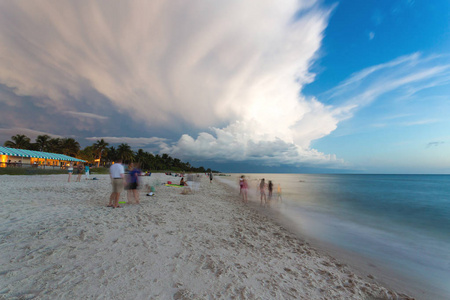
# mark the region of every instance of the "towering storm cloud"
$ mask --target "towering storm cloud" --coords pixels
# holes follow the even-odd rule
[[[244,1],[240,0],[215,2],[207,1],[0,1],[0,75],[1,93],[0,102],[15,116],[5,117],[0,125],[4,128],[30,128],[55,134],[68,135],[76,129],[87,138],[95,136],[117,137],[129,135],[126,129],[111,125],[117,120],[114,115],[127,116],[133,123],[142,125],[150,135],[157,133],[161,151],[183,157],[231,160],[256,160],[295,164],[311,161],[317,163],[335,161],[334,155],[324,155],[310,148],[311,141],[323,137],[335,129],[342,111],[324,105],[315,99],[307,99],[300,94],[303,85],[312,81],[315,76],[308,71],[320,46],[329,11],[318,6],[316,1]],[[179,139],[162,142],[164,129],[178,133]],[[38,111],[39,118],[29,110]]]

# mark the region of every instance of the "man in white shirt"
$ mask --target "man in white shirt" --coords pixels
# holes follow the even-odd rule
[[[111,207],[116,208],[120,207],[118,204],[120,196],[120,193],[123,191],[124,187],[124,168],[122,164],[121,165],[122,160],[118,160],[117,162],[113,164],[110,168],[110,175],[112,183],[112,188],[113,190],[110,197],[110,201],[108,207]]]

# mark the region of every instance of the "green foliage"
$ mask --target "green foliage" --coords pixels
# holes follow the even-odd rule
[[[6,141],[4,144],[5,147],[7,147],[19,149],[29,149],[30,145],[31,147],[31,142],[30,138],[24,135],[17,134],[17,135],[11,137],[12,141]]]
[[[90,163],[94,163],[95,157],[95,151],[93,147],[94,146],[88,146],[83,149],[84,150],[79,151],[78,158],[82,159]]]
[[[118,158],[122,160],[125,163],[129,163],[134,161],[134,153],[129,145],[125,143],[123,143],[118,146],[117,151]]]
[[[92,145],[94,152],[97,156],[99,160],[97,166],[98,167],[100,166],[102,155],[106,154],[107,148],[109,144],[102,139],[101,140],[97,140],[97,142]]]
[[[102,167],[98,167],[96,168],[90,168],[90,174],[109,174],[109,169],[107,168]]]
[[[48,152],[49,146],[49,142],[51,139],[51,137],[47,135],[38,135],[35,141],[36,149],[38,151]]]
[[[70,156],[77,156],[79,151],[80,151],[80,146],[78,142],[75,139],[71,138],[63,138],[60,143],[62,154]]]

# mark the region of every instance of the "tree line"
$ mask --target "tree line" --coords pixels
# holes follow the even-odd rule
[[[134,152],[127,143],[123,143],[115,147],[111,146],[102,139],[98,140],[93,144],[82,149],[77,141],[72,138],[53,138],[48,135],[38,135],[33,143],[28,136],[17,134],[3,144],[5,147],[63,154],[85,160],[91,163],[97,162],[97,166],[104,166],[120,159],[125,163],[138,162],[143,170],[165,170],[203,173],[204,172],[214,172],[210,168],[206,169],[203,166],[199,167],[192,167],[189,162],[183,162],[177,158],[173,158],[167,154],[153,154],[140,149]]]

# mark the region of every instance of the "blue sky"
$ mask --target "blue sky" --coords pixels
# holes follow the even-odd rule
[[[323,102],[332,105],[346,100],[350,97],[330,97],[328,92],[357,73],[372,67],[405,59],[405,63],[373,73],[371,78],[356,81],[346,92],[352,96],[362,92],[370,85],[383,84],[382,77],[391,78],[388,82],[435,68],[441,67],[445,70],[434,75],[424,75],[422,79],[398,86],[387,92],[382,94],[357,110],[352,117],[340,123],[337,129],[327,136],[312,143],[312,147],[324,152],[332,152],[347,161],[351,162],[354,168],[363,172],[390,173],[448,173],[450,162],[449,154],[450,120],[448,113],[450,109],[450,86],[448,69],[450,42],[450,1],[341,1],[334,10],[325,31],[322,48],[323,57],[317,60],[313,69],[318,70],[316,80],[303,89],[305,95],[317,97]]]
[[[450,2],[445,0],[423,1],[416,0],[366,1],[261,0],[255,8],[254,1],[238,0],[219,2],[194,0],[188,5],[182,2],[162,0],[111,3],[106,1],[0,1],[0,143],[20,132],[34,138],[41,133],[57,137],[75,137],[84,147],[103,137],[112,145],[127,141],[135,150],[141,148],[154,153],[166,153],[192,163],[215,167],[223,171],[270,172],[450,173],[450,123],[448,115],[450,103]]]

